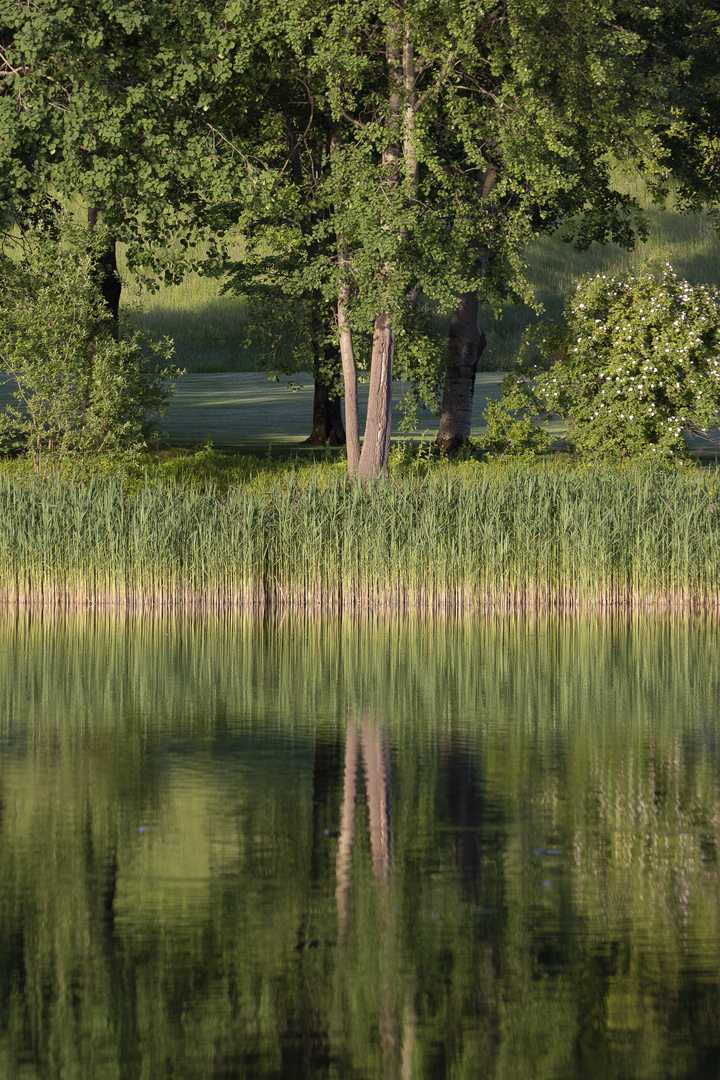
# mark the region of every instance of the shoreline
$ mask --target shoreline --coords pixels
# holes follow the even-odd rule
[[[411,475],[363,488],[320,469],[303,475],[285,471],[263,486],[237,485],[220,494],[212,485],[142,483],[131,490],[117,479],[72,481],[0,478],[0,606],[4,608],[113,608],[133,610],[292,610],[429,612],[638,610],[714,612],[720,610],[720,478],[715,471],[585,471],[520,465],[482,468],[456,475],[440,470],[424,476]]]

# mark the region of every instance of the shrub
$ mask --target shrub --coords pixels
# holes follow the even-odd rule
[[[521,372],[505,378],[502,402],[491,405],[487,413],[488,433],[483,441],[484,448],[502,452],[537,451],[547,448],[547,432],[530,418],[551,419],[557,416],[569,422],[568,447],[583,456],[615,458],[646,457],[677,459],[686,453],[685,432],[700,433],[717,423],[720,406],[720,292],[712,286],[694,286],[677,278],[668,264],[659,279],[646,272],[623,281],[603,275],[581,280],[566,302],[564,326],[539,323],[528,336],[520,356]],[[534,344],[539,348],[541,359],[535,366],[526,366],[529,347]]]
[[[116,326],[104,303],[96,276],[97,254],[108,243],[101,233],[63,225],[59,236],[56,230],[37,229],[24,236],[19,259],[0,254],[0,368],[7,372],[17,404],[8,405],[0,419],[0,452],[28,452],[38,469],[69,457],[132,457],[145,445],[173,390],[168,380],[181,373],[169,364],[173,349],[170,340],[154,341],[135,332],[115,340]]]

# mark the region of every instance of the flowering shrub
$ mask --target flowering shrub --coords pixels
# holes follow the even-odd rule
[[[703,432],[718,422],[720,403],[720,292],[713,286],[693,286],[677,278],[668,264],[659,280],[647,272],[622,281],[602,275],[582,280],[567,300],[564,327],[541,322],[526,339],[520,357],[521,373],[505,378],[502,401],[490,405],[487,413],[488,433],[483,442],[485,448],[503,452],[539,451],[547,447],[547,432],[530,418],[562,418],[570,422],[566,441],[577,454],[617,458],[646,457],[678,458],[687,451],[683,432]],[[528,351],[533,342],[540,349],[541,364],[527,367]]]

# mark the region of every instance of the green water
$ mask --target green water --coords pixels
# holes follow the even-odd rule
[[[454,621],[45,616],[25,614],[0,618],[0,1076],[21,1078],[380,1077],[717,1077],[720,1063],[720,633],[711,620],[520,618]]]

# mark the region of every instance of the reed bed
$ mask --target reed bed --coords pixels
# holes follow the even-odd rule
[[[458,476],[449,470],[363,487],[333,475],[287,473],[263,489],[236,486],[219,495],[215,488],[147,482],[130,491],[120,480],[61,481],[0,478],[0,604],[26,607],[113,606],[132,609],[323,608],[337,611],[621,608],[717,610],[720,605],[720,478],[715,470],[621,471],[522,466],[509,468],[482,467]]]

